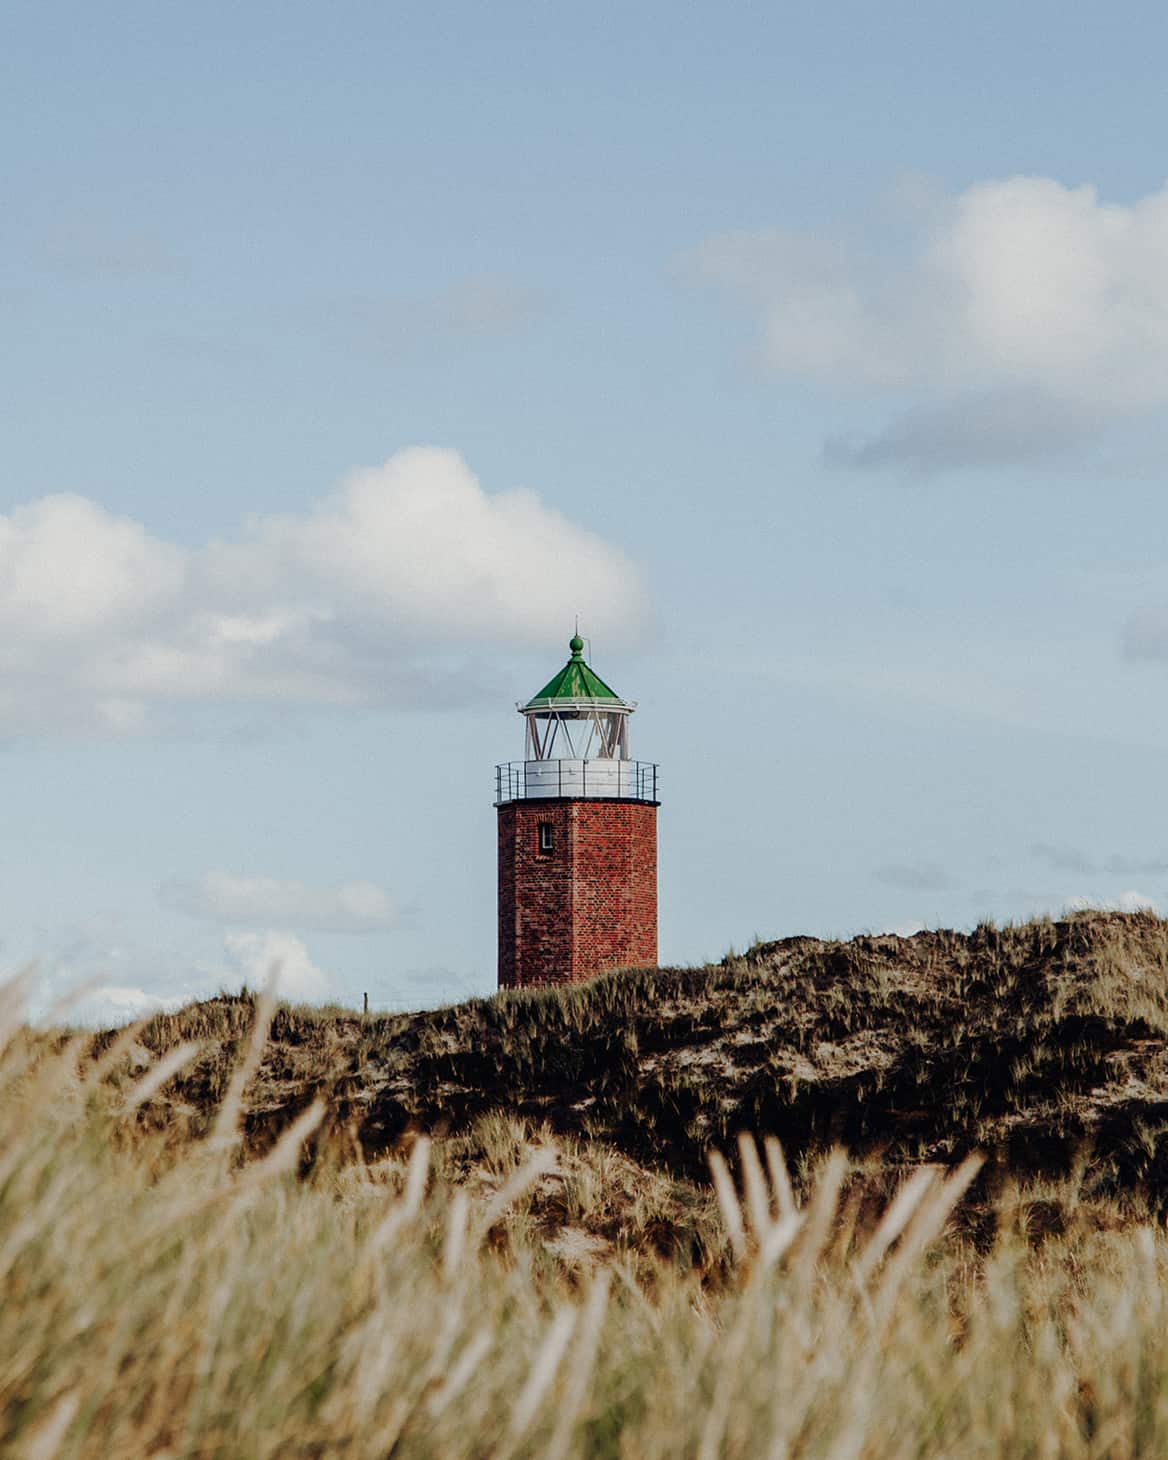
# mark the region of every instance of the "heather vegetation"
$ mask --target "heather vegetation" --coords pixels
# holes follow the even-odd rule
[[[0,1065],[0,1454],[68,1457],[657,1457],[1153,1456],[1168,1452],[1168,1239],[1166,1235],[1168,926],[1151,917],[1095,915],[976,933],[762,945],[713,969],[619,973],[569,991],[508,996],[392,1019],[293,1009],[251,996],[213,1000],[114,1035],[30,1032],[10,991]]]

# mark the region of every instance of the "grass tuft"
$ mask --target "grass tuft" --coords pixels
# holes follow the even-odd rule
[[[1168,927],[1149,916],[1092,915],[971,933],[759,944],[723,968],[622,972],[564,992],[508,995],[417,1015],[375,1019],[267,1005],[252,995],[209,1001],[113,1035],[33,1034],[8,1012],[0,1050],[0,1454],[27,1457],[345,1457],[408,1460],[858,1456],[888,1460],[914,1455],[1117,1457],[1168,1454],[1168,1238],[1164,1237]]]

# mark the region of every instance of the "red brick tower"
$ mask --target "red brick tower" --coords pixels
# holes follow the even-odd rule
[[[583,641],[576,635],[570,642],[571,658],[561,672],[530,701],[517,707],[526,720],[526,760],[497,766],[499,988],[513,988],[579,981],[608,968],[657,964],[656,765],[628,759],[628,720],[636,704],[623,700],[583,662]]]

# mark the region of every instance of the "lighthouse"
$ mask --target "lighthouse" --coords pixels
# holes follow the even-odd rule
[[[516,706],[525,723],[525,759],[496,767],[496,803],[498,814],[498,987],[516,988],[576,982],[613,967],[657,964],[657,765],[629,758],[629,721],[637,705],[620,697],[584,661],[584,642],[576,633],[570,641],[570,660],[532,699]]]

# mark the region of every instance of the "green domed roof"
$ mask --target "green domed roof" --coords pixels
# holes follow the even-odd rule
[[[556,700],[603,699],[621,703],[620,696],[591,670],[583,658],[583,641],[577,633],[570,641],[571,657],[566,665],[530,700],[525,708],[534,708]]]

